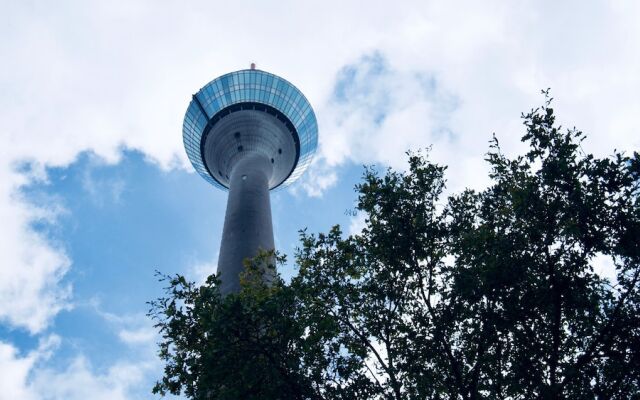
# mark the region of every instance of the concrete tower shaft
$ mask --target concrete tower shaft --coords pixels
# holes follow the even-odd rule
[[[244,157],[237,162],[230,175],[230,186],[218,264],[218,272],[221,278],[221,292],[225,294],[240,291],[239,275],[244,269],[243,260],[257,256],[260,250],[274,250],[274,242],[269,191],[269,183],[273,170],[272,164],[265,154],[253,153]]]

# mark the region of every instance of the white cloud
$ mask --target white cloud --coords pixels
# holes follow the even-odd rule
[[[122,195],[126,186],[124,179],[120,178],[100,178],[94,174],[94,169],[107,165],[104,159],[90,154],[90,161],[82,173],[82,187],[93,203],[99,206],[103,206],[105,202],[120,203]]]
[[[350,222],[348,232],[349,235],[356,235],[361,234],[367,223],[366,221],[368,216],[365,212],[361,211],[356,214],[357,215],[352,216]]]
[[[90,304],[95,312],[105,320],[113,332],[129,349],[126,355],[99,367],[92,364],[88,354],[77,353],[63,369],[49,362],[64,340],[56,335],[49,335],[41,338],[36,349],[22,355],[12,343],[0,341],[0,400],[81,400],[90,399],[129,400],[148,397],[153,381],[161,376],[162,365],[156,354],[157,348],[158,332],[153,328],[151,320],[144,315],[134,314],[119,315],[102,311],[96,303]]]
[[[199,285],[203,285],[208,277],[213,274],[217,272],[217,264],[216,260],[218,259],[218,254],[216,254],[213,260],[205,262],[200,262],[195,264],[188,268],[187,275],[187,279],[194,281]]]
[[[159,339],[158,331],[154,327],[153,320],[144,314],[116,314],[102,310],[99,301],[94,300],[89,304],[93,311],[108,323],[112,330],[122,342],[137,350],[138,353],[144,354],[146,358],[155,359],[156,344]]]
[[[6,343],[0,342],[0,388],[0,399],[5,400],[16,399],[29,400],[35,398],[31,392],[26,386],[26,382],[30,371],[36,359],[34,355],[30,355],[21,358],[17,353],[17,349],[11,345]]]
[[[62,208],[55,202],[36,206],[24,200],[17,191],[27,178],[12,171],[0,167],[0,238],[0,253],[2,257],[0,264],[0,321],[15,327],[23,327],[33,333],[42,331],[59,311],[69,306],[68,301],[71,291],[70,286],[59,283],[70,266],[70,261],[61,245],[47,241],[45,237],[31,228],[31,224],[38,222],[54,223],[57,216],[62,212]]]
[[[109,367],[106,371],[101,373],[94,371],[87,359],[83,357],[76,357],[67,368],[61,371],[53,369],[37,369],[33,371],[33,378],[26,386],[41,400],[83,400],[87,399],[106,400],[118,400],[133,399],[134,388],[142,382],[150,365],[145,363],[118,363]]]
[[[32,371],[38,363],[49,358],[52,352],[60,344],[60,338],[54,335],[51,335],[41,340],[37,349],[23,356],[20,355],[18,351],[13,345],[0,341],[0,400],[13,400],[18,399],[23,400],[40,399],[28,384]]]
[[[326,190],[336,184],[338,177],[334,167],[328,164],[325,159],[321,158],[313,162],[309,168],[299,181],[287,189],[288,190],[295,195],[300,195],[304,192],[307,196],[314,197],[322,197]]]
[[[593,267],[594,272],[602,278],[604,278],[608,280],[610,284],[615,286],[617,283],[617,272],[612,257],[601,254],[597,254],[590,263]]]
[[[125,343],[130,345],[151,344],[155,344],[157,337],[157,332],[154,328],[150,326],[151,327],[143,327],[135,329],[123,329],[118,332],[118,337]]]
[[[576,2],[530,2],[508,3],[494,2],[424,2],[405,15],[402,24],[388,24],[383,29],[385,33],[368,56],[353,59],[338,77],[338,99],[318,104],[321,133],[320,159],[332,166],[350,161],[356,163],[381,163],[398,168],[404,167],[404,150],[433,145],[432,160],[449,165],[447,174],[450,188],[458,190],[466,186],[481,188],[487,183],[484,156],[492,132],[496,132],[505,151],[511,153],[522,149],[520,113],[541,103],[540,89],[551,87],[561,123],[578,126],[590,136],[584,148],[601,156],[608,155],[613,148],[632,150],[640,148],[640,138],[632,121],[633,116],[640,113],[640,101],[635,94],[640,88],[640,59],[636,56],[640,47],[640,31],[634,21],[640,14],[638,6],[631,2],[595,2],[588,5]],[[342,78],[349,83],[345,89],[339,86]]]
[[[15,347],[10,344],[0,342],[0,400],[81,400],[90,399],[121,400],[137,398],[134,393],[138,392],[138,386],[145,381],[146,375],[157,366],[153,361],[147,360],[136,362],[119,362],[109,366],[104,372],[96,371],[87,359],[83,356],[77,356],[66,368],[59,370],[41,365],[51,355],[52,347],[59,345],[59,337],[50,337],[35,350],[24,356],[20,355]]]

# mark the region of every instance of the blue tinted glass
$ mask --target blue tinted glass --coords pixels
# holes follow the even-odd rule
[[[312,109],[300,91],[284,80],[273,75],[261,71],[245,70],[228,74],[214,80],[201,89],[198,94],[198,98],[206,113],[212,116],[229,105],[244,101],[256,101],[265,103],[277,108],[293,123],[299,135],[300,153],[297,165],[289,177],[279,188],[285,187],[297,178],[304,170],[309,163],[317,145],[317,123]],[[194,167],[203,178],[217,187],[225,188],[209,175],[200,158],[200,143],[203,131],[208,121],[208,115],[204,115],[196,103],[192,101],[186,111],[183,126],[183,140],[186,151]]]
[[[288,85],[287,84],[286,89],[285,96],[290,97],[290,95],[292,95],[293,90],[292,86]]]

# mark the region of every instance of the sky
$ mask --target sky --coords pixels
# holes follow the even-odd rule
[[[290,258],[280,272],[287,278],[296,273],[292,259],[300,229],[322,232],[339,223],[347,234],[361,229],[364,216],[351,214],[363,165],[404,169],[407,151],[430,147],[431,160],[447,165],[448,192],[487,186],[485,156],[493,132],[508,155],[523,151],[521,114],[544,102],[540,90],[550,87],[560,124],[584,131],[588,137],[582,148],[603,157],[616,150],[640,152],[640,137],[636,121],[640,113],[640,4],[636,1],[374,1],[172,1],[166,0],[66,1],[0,1],[0,303],[0,400],[31,399],[151,399],[152,383],[162,375],[162,365],[156,356],[157,335],[146,315],[147,302],[163,294],[154,272],[180,273],[198,282],[215,271],[227,194],[212,187],[193,172],[182,146],[182,120],[191,95],[215,77],[257,63],[258,68],[284,77],[302,90],[314,108],[319,122],[319,148],[312,166],[295,185],[271,195],[276,247]],[[605,275],[612,271],[604,258],[595,265]]]

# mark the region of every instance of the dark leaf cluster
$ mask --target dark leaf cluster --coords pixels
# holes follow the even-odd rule
[[[295,257],[300,273],[287,284],[279,279],[266,285],[260,276],[265,258],[248,263],[241,293],[220,298],[215,275],[199,287],[179,276],[167,277],[167,297],[151,303],[151,311],[161,332],[160,355],[166,362],[164,377],[153,390],[158,393],[181,393],[199,399],[640,399],[640,155],[615,152],[607,158],[597,158],[582,151],[583,132],[557,126],[550,99],[543,106],[523,115],[527,153],[513,158],[504,155],[495,136],[486,157],[490,167],[491,185],[482,191],[467,190],[445,197],[445,167],[430,162],[426,153],[410,153],[408,172],[366,170],[359,186],[357,212],[366,215],[366,225],[360,234],[345,236],[338,226],[323,234],[301,233],[301,244]],[[615,279],[608,280],[595,270],[607,262],[615,271]]]

